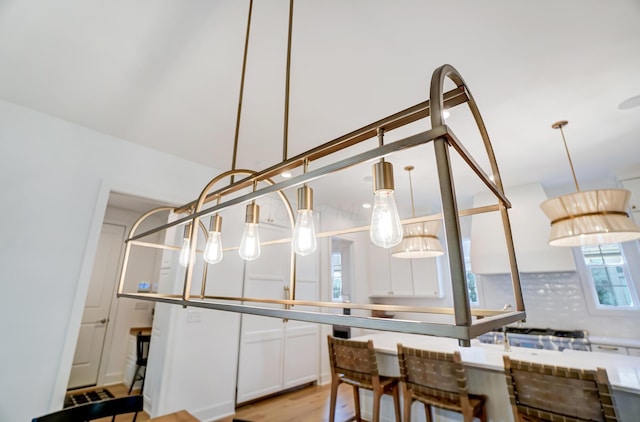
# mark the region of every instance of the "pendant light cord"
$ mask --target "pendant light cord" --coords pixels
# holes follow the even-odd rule
[[[560,130],[563,142],[567,155],[571,170],[575,185],[578,192],[580,192],[579,184],[578,183],[573,164],[569,151],[563,130],[563,126],[567,125],[569,121],[560,121],[553,124],[552,128]]]
[[[409,178],[410,192],[411,206],[412,214],[412,218],[415,218],[414,197],[413,192],[412,180],[411,171],[415,168],[412,166],[408,166],[404,169],[408,172]]]

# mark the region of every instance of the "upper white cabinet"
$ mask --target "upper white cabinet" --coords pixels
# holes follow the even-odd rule
[[[519,272],[576,271],[575,263],[572,255],[571,248],[552,247],[548,245],[548,239],[550,228],[550,222],[540,208],[540,204],[548,198],[539,184],[529,184],[506,189],[506,194],[512,205],[509,215]],[[473,215],[471,227],[471,270],[477,274],[491,274],[506,273],[510,271],[506,242],[499,212]],[[488,192],[474,196],[474,207],[489,205],[498,203],[494,195]]]
[[[437,269],[437,258],[411,259],[392,258],[389,250],[375,246],[371,243],[369,247],[369,264],[371,285],[370,292],[370,297],[441,297],[440,282]]]

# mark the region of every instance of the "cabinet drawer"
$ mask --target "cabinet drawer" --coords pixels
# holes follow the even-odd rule
[[[616,354],[620,354],[627,355],[627,351],[626,347],[612,345],[592,344],[591,345],[591,350],[594,352],[599,352]]]

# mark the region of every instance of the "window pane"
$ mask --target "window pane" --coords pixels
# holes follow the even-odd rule
[[[592,277],[598,297],[599,305],[612,306],[634,306],[624,273],[623,267],[608,267],[602,266],[600,267],[591,267],[591,273]]]
[[[609,265],[623,265],[624,262],[621,250],[619,244],[611,244],[607,245],[583,246],[582,249],[583,256],[587,265],[600,265],[604,264]]]
[[[342,296],[342,272],[341,253],[333,253],[331,256],[332,278],[332,300],[341,300]]]
[[[463,252],[465,264],[467,285],[469,301],[473,304],[478,304],[478,296],[477,285],[475,275],[472,271],[471,267],[470,254],[470,239],[466,238],[463,241]]]

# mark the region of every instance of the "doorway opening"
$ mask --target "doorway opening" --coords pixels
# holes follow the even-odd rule
[[[71,390],[132,382],[135,363],[134,331],[146,328],[150,329],[153,321],[153,304],[148,302],[120,301],[116,300],[116,291],[121,269],[124,250],[124,241],[132,226],[141,214],[153,208],[165,205],[156,201],[120,193],[110,192],[94,259],[90,282],[84,305],[82,320],[66,390]],[[138,266],[136,276],[143,289],[157,279],[159,253],[151,252]],[[158,215],[158,220],[166,219],[166,215]]]

